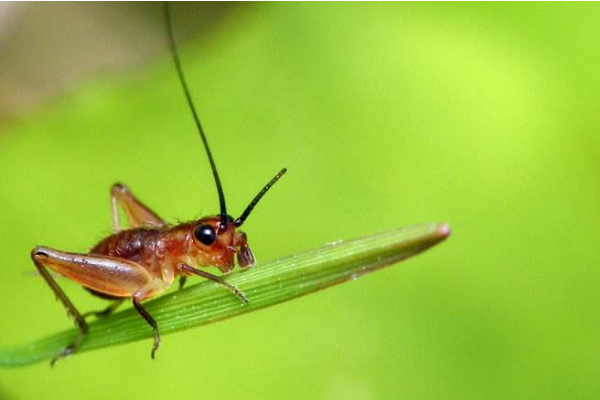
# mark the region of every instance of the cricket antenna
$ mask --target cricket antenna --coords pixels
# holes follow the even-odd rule
[[[226,229],[227,223],[227,215],[225,198],[222,186],[216,167],[210,148],[195,108],[187,85],[184,76],[181,65],[172,30],[170,13],[169,2],[165,0],[164,5],[165,18],[166,20],[169,42],[171,55],[175,64],[179,79],[182,85],[187,101],[190,108],[198,130],[205,148],[210,164],[212,170],[218,193],[220,206],[220,214],[221,222],[220,229]]]
[[[288,171],[284,168],[276,174],[255,197],[251,202],[246,208],[240,217],[235,220],[234,225],[239,228],[244,222],[257,204],[261,199],[274,184]]]

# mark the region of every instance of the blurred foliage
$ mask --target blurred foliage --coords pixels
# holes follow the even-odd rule
[[[60,363],[54,371],[42,364],[21,370],[0,370],[1,399],[57,398],[162,398],[417,399],[597,398],[600,326],[596,305],[600,299],[600,256],[594,241],[600,236],[599,154],[600,54],[600,7],[596,4],[458,4],[262,4],[233,13],[217,33],[182,48],[182,60],[218,164],[232,213],[239,213],[259,187],[283,165],[290,170],[284,181],[264,200],[244,227],[258,259],[268,260],[327,242],[421,222],[447,220],[455,231],[450,243],[401,266],[322,293],[244,317],[170,336],[156,362],[149,361],[145,342],[89,353]],[[71,324],[43,281],[35,276],[27,254],[40,243],[65,250],[84,251],[110,230],[108,188],[117,180],[125,182],[149,205],[169,220],[186,219],[218,211],[210,170],[168,58],[159,64],[113,80],[88,82],[80,91],[5,129],[0,138],[0,194],[3,267],[0,271],[2,345],[22,344]],[[74,302],[83,310],[103,305],[75,285],[61,281]]]

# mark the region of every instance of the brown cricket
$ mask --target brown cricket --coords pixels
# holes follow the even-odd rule
[[[164,9],[170,48],[177,72],[209,160],[219,196],[220,214],[176,225],[169,225],[140,201],[122,184],[114,184],[111,190],[111,202],[114,233],[99,242],[87,254],[69,253],[38,245],[32,252],[31,256],[40,273],[74,319],[80,332],[66,348],[52,359],[51,366],[60,358],[73,354],[88,333],[87,316],[101,317],[109,315],[126,299],[131,299],[135,308],[153,329],[154,341],[151,354],[153,359],[160,344],[160,337],[158,324],[142,305],[142,301],[158,295],[170,287],[179,275],[182,289],[188,276],[195,275],[217,282],[229,290],[243,302],[249,301],[241,291],[218,276],[197,268],[215,266],[225,275],[234,268],[236,255],[238,264],[242,269],[254,265],[255,260],[247,241],[246,234],[238,230],[259,201],[275,182],[285,174],[285,168],[278,172],[250,203],[238,219],[234,219],[227,213],[224,193],[211,151],[190,95],[182,70],[172,31],[169,5],[165,2]],[[49,269],[81,285],[93,294],[113,301],[104,311],[81,314],[54,280]],[[129,229],[122,229],[119,219],[119,206],[123,209],[128,221]]]

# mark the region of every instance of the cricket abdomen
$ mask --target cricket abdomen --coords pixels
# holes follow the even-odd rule
[[[107,237],[98,243],[90,252],[92,254],[104,255],[133,261],[145,266],[152,265],[156,247],[156,243],[161,231],[156,229],[140,228],[134,228],[136,229],[124,230]]]

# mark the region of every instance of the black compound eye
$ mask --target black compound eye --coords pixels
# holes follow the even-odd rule
[[[214,229],[211,225],[200,225],[195,227],[193,232],[196,239],[204,245],[209,246],[215,243],[217,237],[216,233]]]

